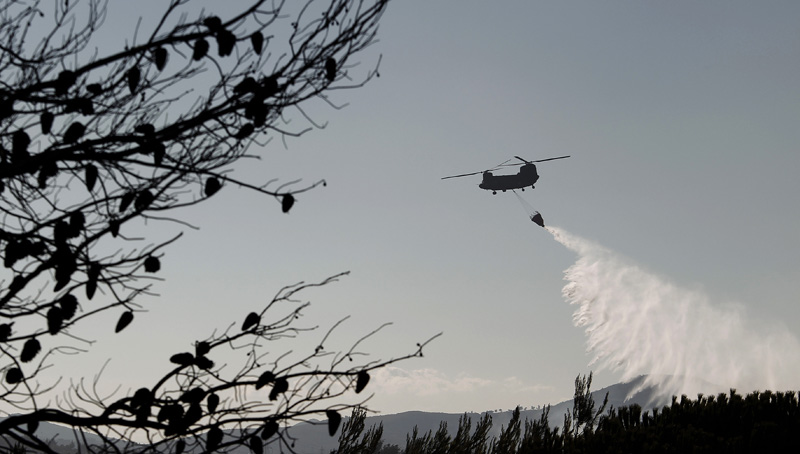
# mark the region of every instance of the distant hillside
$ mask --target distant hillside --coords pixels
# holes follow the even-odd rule
[[[438,430],[440,422],[446,422],[451,435],[455,434],[461,414],[437,413],[411,411],[397,414],[373,416],[366,418],[366,427],[383,423],[384,430],[383,437],[384,443],[400,445],[401,449],[405,447],[406,437],[417,425],[419,434],[423,435],[428,432]],[[608,392],[608,405],[617,408],[621,406],[636,403],[646,409],[667,404],[670,400],[666,398],[658,399],[656,390],[651,387],[640,389],[644,378],[640,377],[628,383],[617,384],[592,392],[598,407]],[[315,424],[301,424],[290,428],[291,436],[296,439],[295,450],[300,454],[309,454],[328,453],[338,446],[338,432],[333,438],[328,435],[325,421]],[[552,426],[560,426],[566,413],[572,409],[572,399],[551,406],[549,420]],[[507,425],[511,418],[512,410],[500,412],[490,412],[492,419],[492,435],[499,435],[502,426]],[[540,418],[543,410],[526,410],[521,412],[521,418],[532,420]],[[480,413],[469,413],[474,428],[477,420],[484,414]]]

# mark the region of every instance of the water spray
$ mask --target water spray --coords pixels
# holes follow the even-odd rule
[[[655,274],[647,271],[630,260],[599,245],[569,233],[562,229],[548,226],[546,230],[560,243],[579,255],[577,261],[565,271],[566,284],[562,292],[564,299],[576,308],[573,317],[574,326],[585,329],[588,350],[593,356],[591,363],[599,368],[621,372],[623,381],[630,381],[639,376],[646,376],[641,386],[654,386],[664,398],[672,395],[726,392],[732,387],[743,393],[755,390],[794,390],[800,377],[800,342],[784,327],[760,330],[748,322],[744,308],[734,304],[715,304],[702,292],[682,288]]]

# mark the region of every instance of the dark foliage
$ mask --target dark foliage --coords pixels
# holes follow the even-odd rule
[[[344,445],[340,436],[340,452],[361,452],[421,454],[448,453],[537,454],[606,453],[743,453],[800,452],[800,402],[795,392],[755,392],[742,397],[733,390],[728,394],[709,396],[698,395],[697,399],[674,397],[671,404],[645,412],[638,404],[610,409],[604,413],[587,410],[595,407],[582,398],[575,402],[573,412],[561,427],[551,426],[548,405],[538,420],[520,422],[520,409],[515,409],[508,425],[502,428],[498,436],[490,440],[487,434],[492,425],[491,416],[485,413],[473,433],[468,415],[462,415],[455,437],[450,437],[446,423],[442,423],[437,431],[420,436],[416,428],[409,434],[403,451],[392,445],[384,446],[380,440],[373,443],[381,448],[376,451],[341,451],[342,446],[353,444],[349,441]],[[576,396],[590,396],[591,375],[576,378]],[[349,422],[347,440],[357,440],[364,423],[359,424]]]

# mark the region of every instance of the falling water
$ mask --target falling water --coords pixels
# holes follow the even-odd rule
[[[795,390],[800,374],[800,344],[785,328],[758,329],[749,322],[742,307],[731,304],[715,304],[703,293],[679,287],[652,273],[614,252],[555,227],[547,227],[557,241],[578,254],[578,260],[564,272],[567,283],[562,292],[566,301],[575,306],[574,323],[585,330],[588,350],[594,356],[592,366],[621,372],[624,382],[646,374],[644,385],[655,385],[663,396],[720,392],[735,388],[741,392],[757,390]]]

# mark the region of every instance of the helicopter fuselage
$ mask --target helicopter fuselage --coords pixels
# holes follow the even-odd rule
[[[532,188],[539,178],[535,165],[530,163],[522,166],[517,174],[507,175],[494,175],[489,170],[482,173],[482,181],[479,185],[480,189],[496,191],[499,190],[503,191],[517,189],[523,189],[529,186]]]

